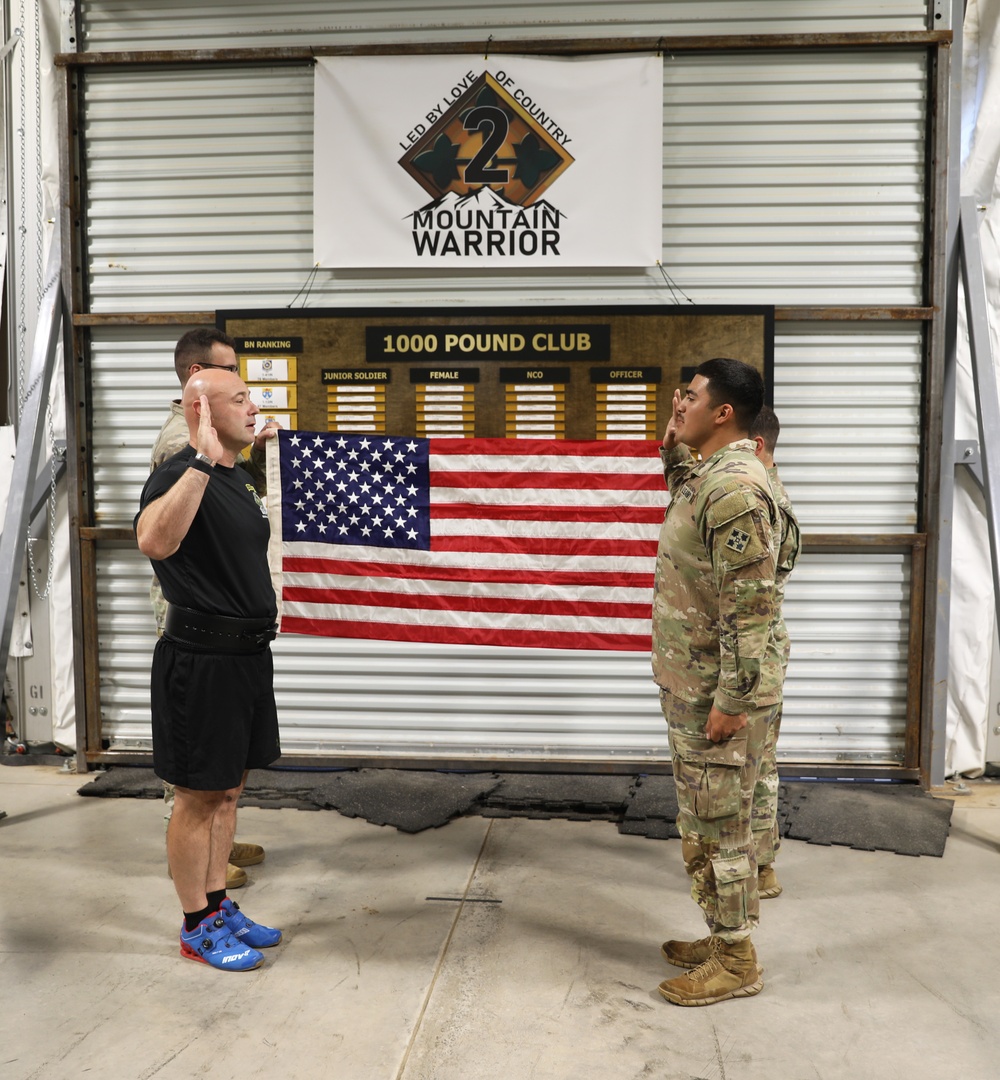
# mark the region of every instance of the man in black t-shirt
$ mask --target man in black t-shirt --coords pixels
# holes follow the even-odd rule
[[[174,349],[174,366],[182,392],[192,374],[207,369],[239,371],[235,341],[214,327],[198,327],[183,334]],[[179,396],[170,406],[169,414],[158,435],[150,456],[150,472],[189,445],[190,436],[181,401]],[[226,884],[229,891],[247,884],[248,876],[244,867],[260,864],[265,858],[264,848],[258,844],[234,839],[227,869]],[[278,424],[272,421],[261,428],[252,445],[249,457],[238,457],[236,464],[246,470],[249,478],[262,497],[266,491],[265,460],[265,442],[275,434]],[[162,634],[167,605],[155,575],[151,580],[150,597],[156,623],[158,636]],[[165,827],[173,810],[174,796],[173,784],[164,783]]]
[[[164,633],[154,648],[151,683],[154,770],[157,776],[175,786],[175,804],[167,835],[168,864],[185,917],[180,937],[181,955],[224,970],[251,970],[264,962],[259,949],[278,944],[282,932],[250,921],[226,895],[225,873],[236,825],[236,806],[249,769],[268,766],[280,756],[269,641],[275,636],[276,603],[267,560],[269,529],[266,510],[244,471],[235,467],[236,456],[253,441],[256,409],[240,376],[222,369],[195,373],[185,388],[182,402],[192,442],[153,472],[143,490],[134,525],[140,549],[150,559],[168,605]]]

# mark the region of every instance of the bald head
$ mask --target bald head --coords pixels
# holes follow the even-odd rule
[[[224,448],[237,454],[253,441],[255,416],[259,410],[251,401],[247,387],[238,374],[218,369],[203,369],[193,373],[184,387],[182,405],[188,426],[191,444],[197,446],[204,402],[208,407],[207,418]]]
[[[199,400],[202,395],[207,396],[211,408],[216,398],[246,389],[242,379],[237,374],[215,369],[201,369],[190,376],[184,388],[182,399],[182,407],[190,428],[197,429]]]

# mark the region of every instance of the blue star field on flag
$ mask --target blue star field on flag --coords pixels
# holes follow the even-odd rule
[[[283,540],[430,550],[429,445],[427,439],[361,435],[297,433],[282,430],[278,434],[281,472]]]

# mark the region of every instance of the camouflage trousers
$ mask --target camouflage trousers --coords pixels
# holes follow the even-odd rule
[[[769,866],[773,863],[780,847],[780,836],[777,818],[779,780],[776,763],[776,749],[780,728],[782,710],[779,704],[773,723],[769,724],[761,759],[757,782],[755,786],[751,818],[751,826],[757,862],[760,867]]]
[[[163,782],[164,802],[164,824],[168,826],[173,811],[175,798],[175,786],[164,781]]]
[[[757,862],[751,827],[753,799],[768,730],[777,715],[778,705],[755,710],[749,714],[747,726],[723,742],[714,743],[704,734],[710,708],[685,702],[666,691],[660,690],[661,707],[668,724],[678,808],[677,826],[681,835],[683,860],[690,879],[692,897],[702,910],[711,933],[730,943],[748,938],[759,921],[759,899],[757,889]]]
[[[163,633],[167,604],[164,598],[157,577],[153,577],[150,589],[150,599],[153,607],[156,624],[157,636],[161,637]],[[165,827],[168,826],[173,810],[175,796],[174,785],[163,781],[164,801],[164,817]]]

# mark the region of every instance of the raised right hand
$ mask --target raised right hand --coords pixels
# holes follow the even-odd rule
[[[199,399],[199,422],[196,441],[197,451],[209,457],[214,462],[219,461],[224,455],[225,451],[212,424],[211,410],[207,396],[203,394]]]
[[[675,389],[672,401],[672,414],[665,431],[662,442],[664,449],[669,450],[673,449],[678,443],[677,431],[678,425],[678,408],[682,397],[680,389]]]

